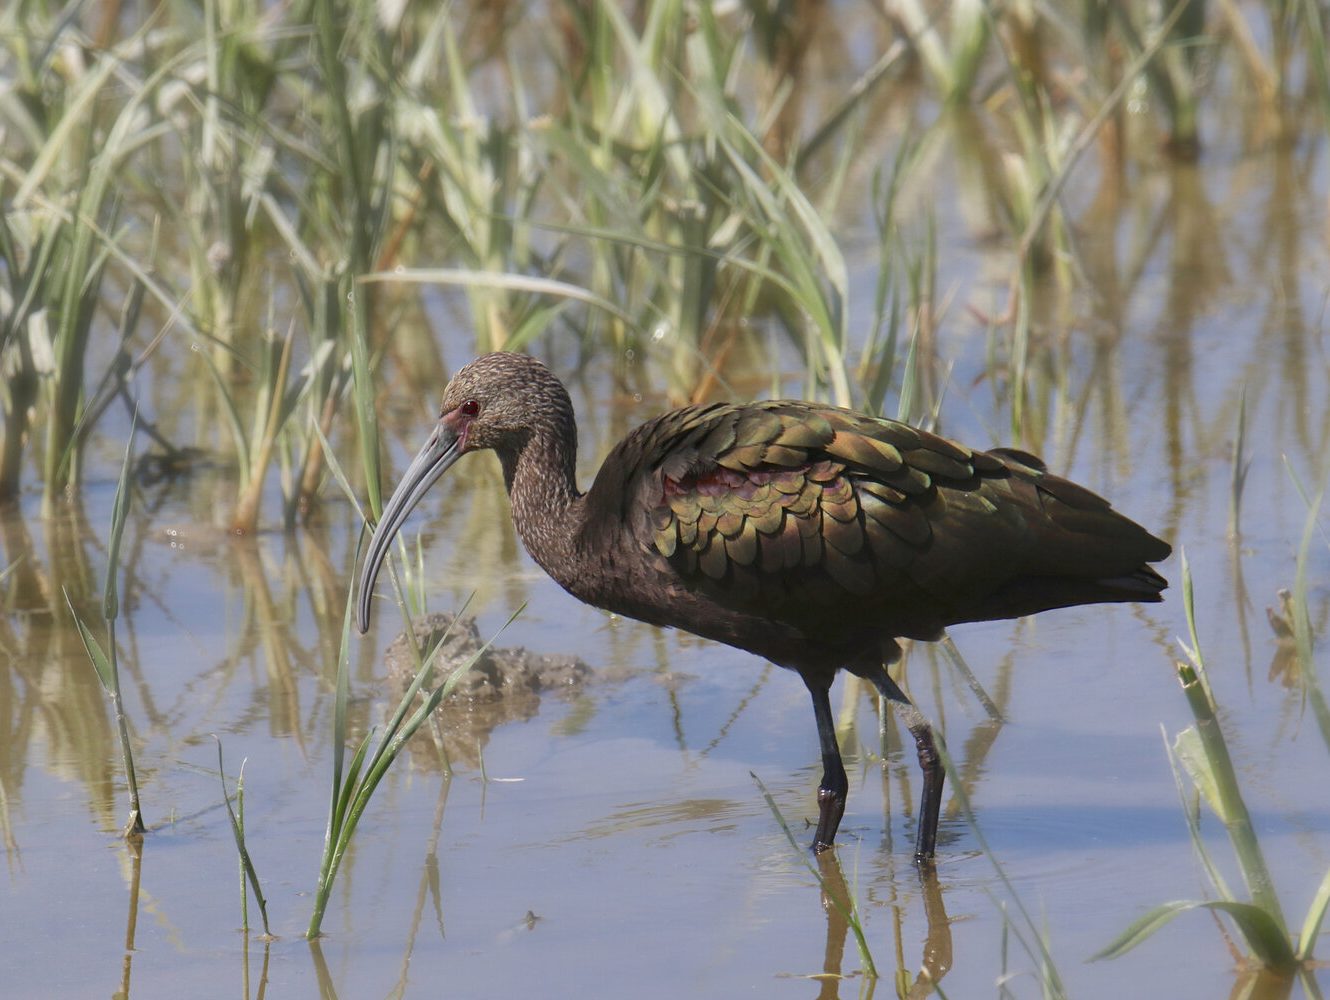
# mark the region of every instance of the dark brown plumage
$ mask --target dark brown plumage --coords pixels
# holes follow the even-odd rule
[[[814,850],[830,847],[843,812],[848,785],[834,731],[828,693],[835,672],[843,668],[872,682],[900,710],[916,741],[924,782],[915,857],[933,857],[943,778],[930,727],[884,669],[899,653],[897,638],[936,639],[952,623],[1016,617],[1058,607],[1101,602],[1158,601],[1167,582],[1146,564],[1167,558],[1170,548],[1086,489],[1048,473],[1036,457],[1009,448],[978,452],[907,425],[815,403],[780,401],[686,407],[655,418],[630,433],[608,456],[586,494],[575,483],[576,432],[571,402],[562,384],[543,364],[522,354],[484,355],[460,370],[446,388],[439,423],[388,502],[368,549],[357,599],[357,625],[366,631],[373,583],[394,534],[432,483],[463,453],[492,448],[501,460],[516,528],[534,560],[571,594],[588,603],[657,625],[677,627],[757,654],[800,674],[812,695],[824,765]]]

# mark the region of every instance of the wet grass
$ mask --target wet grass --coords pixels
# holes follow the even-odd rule
[[[1167,152],[1184,160],[1205,147],[1203,102],[1220,99],[1219,70],[1259,83],[1252,99],[1296,121],[1300,100],[1325,101],[1324,50],[1314,42],[1317,5],[1116,4],[1072,5],[1059,20],[1036,6],[958,3],[940,20],[913,2],[891,8],[903,45],[800,115],[804,10],[736,12],[656,0],[631,17],[607,0],[559,10],[554,38],[516,22],[505,5],[377,12],[373,4],[322,1],[271,12],[254,2],[163,10],[134,31],[67,18],[40,2],[9,11],[0,24],[4,62],[18,84],[4,106],[15,137],[0,165],[9,195],[0,235],[6,290],[0,346],[8,359],[0,493],[18,496],[26,451],[39,447],[28,426],[44,426],[37,469],[48,501],[80,481],[80,457],[106,414],[98,384],[129,394],[180,353],[169,341],[189,341],[190,416],[237,471],[231,530],[294,524],[318,503],[327,471],[315,424],[333,438],[354,437],[358,479],[376,512],[380,479],[374,370],[406,361],[407,337],[387,335],[405,299],[435,287],[460,290],[477,349],[521,348],[553,336],[648,355],[677,400],[721,380],[735,340],[757,323],[788,339],[804,367],[805,393],[859,406],[902,391],[899,326],[935,323],[893,195],[923,180],[933,160],[900,144],[877,202],[876,319],[858,335],[843,242],[831,226],[883,148],[870,123],[916,58],[937,101],[984,117],[1012,146],[966,154],[976,197],[1015,248],[1006,294],[1005,365],[1015,434],[1035,437],[1041,419],[1024,411],[1034,374],[1035,298],[1076,288],[1086,264],[1063,216],[1066,186],[1094,144],[1116,141],[1120,168]],[[1124,130],[1123,102],[1147,90],[1154,99],[1142,141]],[[107,311],[121,316],[113,340],[88,353]],[[263,511],[264,489],[275,474],[282,484],[282,512]],[[1257,45],[1263,14],[1277,29],[1272,52]],[[949,142],[942,122],[926,130],[925,146]],[[1087,55],[1116,49],[1126,61]]]
[[[1302,977],[1308,996],[1318,995],[1312,975],[1317,965],[1313,953],[1330,900],[1330,870],[1325,871],[1297,933],[1289,924],[1244,797],[1220,719],[1220,714],[1208,677],[1196,623],[1193,578],[1184,553],[1182,560],[1182,590],[1191,643],[1182,645],[1188,661],[1177,663],[1178,678],[1196,723],[1177,735],[1169,749],[1194,850],[1218,899],[1173,901],[1155,907],[1138,919],[1096,957],[1115,958],[1143,942],[1180,913],[1204,908],[1230,917],[1248,951],[1251,964],[1285,978]],[[1249,898],[1240,898],[1226,882],[1201,833],[1200,807],[1202,799],[1225,828]],[[1184,790],[1183,772],[1194,790],[1189,797]]]
[[[383,426],[401,427],[404,398],[433,397],[446,368],[438,325],[460,326],[466,347],[608,357],[616,388],[668,402],[784,390],[937,424],[952,374],[939,331],[960,317],[937,243],[937,215],[958,200],[975,239],[1007,247],[983,325],[989,356],[970,384],[991,386],[1012,444],[1072,454],[1087,414],[1070,402],[1071,335],[1096,352],[1130,325],[1111,299],[1129,297],[1141,266],[1134,247],[1104,261],[1084,237],[1130,186],[1184,173],[1212,145],[1323,145],[1330,106],[1323,12],[1319,3],[950,4],[894,3],[859,23],[870,57],[850,47],[823,79],[808,40],[841,6],[590,1],[529,12],[508,4],[392,5],[321,0],[285,6],[240,2],[163,5],[142,23],[49,3],[9,4],[1,14],[0,291],[0,501],[15,504],[38,488],[48,517],[89,489],[89,468],[126,430],[117,399],[140,409],[155,461],[189,473],[207,461],[229,470],[216,521],[235,534],[319,528],[321,505],[340,502],[329,483],[381,510]],[[337,669],[332,802],[311,935],[316,936],[338,866],[371,794],[407,736],[455,679],[428,687],[429,656],[376,746],[367,735],[344,768],[349,653],[343,623]],[[1255,955],[1274,967],[1307,960],[1325,907],[1325,885],[1296,936],[1283,919],[1253,836],[1229,827],[1252,899],[1214,889]],[[108,539],[100,634],[76,611],[79,634],[114,710],[135,830],[144,829],[117,659],[119,552],[134,472],[127,450]],[[1272,394],[1237,374],[1221,389],[1236,401],[1222,426],[1203,427],[1181,404],[1161,417],[1173,469],[1190,434],[1204,447],[1231,437],[1230,535],[1240,537],[1248,473],[1262,446],[1249,437],[1249,412]],[[1322,535],[1320,498],[1297,483],[1308,508],[1284,615],[1302,690],[1328,746],[1330,718],[1314,665],[1319,627],[1313,548]],[[1239,817],[1240,790],[1228,787],[1222,740],[1185,739],[1176,761],[1220,817]],[[1183,684],[1201,734],[1216,709],[1193,630]],[[1039,926],[1017,905],[1011,935],[1062,990]],[[1157,360],[1182,387],[1171,399],[1195,396],[1191,359],[1166,349]],[[406,588],[412,613],[423,609],[423,550],[414,550]],[[1284,448],[1314,454],[1316,429],[1291,419]],[[1107,437],[1127,422],[1128,406],[1105,391]],[[1194,218],[1176,241],[1210,251],[1217,243]],[[1185,325],[1202,304],[1170,300],[1167,325]],[[69,609],[87,605],[77,568],[66,582]],[[31,586],[13,564],[0,577],[8,594]],[[1130,931],[1133,944],[1176,909]],[[858,922],[851,919],[866,969],[872,965]]]
[[[123,830],[126,837],[142,838],[145,829],[132,743],[121,688],[116,624],[120,616],[119,577],[122,572],[119,555],[131,499],[134,437],[131,429],[117,485],[108,537],[108,547],[102,597],[102,619],[105,629],[105,646],[98,638],[76,609],[74,601],[66,589],[65,601],[91,663],[103,688],[111,701],[116,723],[131,812]]]
[[[448,630],[434,637],[427,648],[412,647],[420,666],[375,743],[375,729],[368,730],[357,744],[349,764],[344,759],[349,737],[347,711],[350,688],[349,671],[353,590],[349,592],[342,627],[342,650],[339,654],[332,723],[331,798],[314,906],[306,936],[310,941],[320,936],[323,918],[339,868],[374,793],[403,748],[490,645],[488,641],[463,662],[446,665],[446,671],[436,671],[435,661],[447,638]],[[435,684],[436,673],[443,675]],[[408,635],[413,634],[408,620]]]
[[[232,796],[227,788],[221,739],[217,739],[218,771],[224,802],[240,860],[242,931],[249,933],[249,891],[252,890],[261,918],[266,936],[271,937],[266,898],[263,893],[260,880],[246,843],[244,821],[244,760],[241,765],[236,781],[233,807]]]

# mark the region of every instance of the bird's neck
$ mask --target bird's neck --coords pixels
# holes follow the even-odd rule
[[[576,433],[567,428],[553,429],[537,428],[519,450],[500,455],[512,509],[513,522],[529,554],[545,571],[566,589],[575,590],[578,562],[576,540],[585,516],[585,503],[575,481]]]

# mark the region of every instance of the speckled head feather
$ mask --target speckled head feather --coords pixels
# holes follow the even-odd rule
[[[563,384],[543,363],[527,355],[507,352],[496,352],[476,358],[457,372],[446,387],[440,412],[441,419],[471,400],[479,405],[479,412],[470,422],[466,450],[494,449],[505,463],[505,471],[532,437],[540,437],[554,447],[560,459],[566,461],[570,472],[575,464],[577,443],[576,427],[572,402]]]

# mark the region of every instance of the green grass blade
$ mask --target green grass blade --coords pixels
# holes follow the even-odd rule
[[[1183,769],[1177,755],[1168,741],[1166,732],[1161,724],[1161,733],[1176,787],[1192,841],[1193,847],[1218,895],[1223,899],[1232,900],[1236,898],[1230,889],[1220,870],[1213,860],[1205,845],[1200,826],[1199,791],[1189,798],[1183,778]]]
[[[102,88],[120,66],[119,60],[110,54],[103,54],[94,70],[81,83],[73,100],[69,103],[33,162],[28,168],[10,203],[9,210],[16,211],[23,209],[39,190],[42,184],[70,147],[70,136],[77,130],[87,128],[92,108],[101,96]]]
[[[333,748],[333,785],[334,803],[339,792],[347,731],[346,721],[349,696],[349,656],[354,597],[354,588],[348,588],[348,600],[345,605],[341,639],[339,647],[338,669],[335,682]],[[353,565],[359,565],[363,548],[364,534],[363,530],[357,545]]]
[[[1092,961],[1119,957],[1138,945],[1179,914],[1199,908],[1226,913],[1234,920],[1259,960],[1269,968],[1287,973],[1296,967],[1297,961],[1282,930],[1266,911],[1253,904],[1233,901],[1173,901],[1156,907],[1136,920],[1116,939],[1100,952],[1091,957]]]
[[[368,518],[364,509],[361,505],[359,495],[353,488],[342,466],[318,421],[317,416],[313,416],[310,421],[311,431],[317,438],[323,450],[324,462],[346,498],[352,505],[362,523],[367,522]],[[358,554],[356,566],[359,560]]]
[[[1314,946],[1327,910],[1330,906],[1330,870],[1327,871],[1318,888],[1300,931],[1297,956],[1300,961],[1308,962],[1312,959]]]
[[[1314,0],[1305,0],[1301,5],[1305,27],[1298,35],[1307,41],[1310,50],[1309,58],[1315,81],[1315,91],[1320,103],[1322,115],[1330,121],[1330,57],[1327,53],[1325,30],[1321,17],[1321,6]]]
[[[338,707],[335,711],[335,729],[340,728],[340,737],[334,747],[334,787],[314,908],[305,937],[311,940],[319,936],[322,920],[337,871],[363,814],[375,790],[402,748],[459,680],[488,650],[493,642],[523,610],[524,605],[516,610],[495,635],[462,664],[403,722],[443,643],[437,642],[424,659],[372,754],[368,751],[374,732],[368,733],[359,746],[343,778],[341,767],[342,747],[344,739],[344,697],[342,689],[346,660],[339,661]],[[344,621],[343,650],[347,648],[354,588],[348,588],[348,604]]]
[[[1265,912],[1278,927],[1286,927],[1279,900],[1237,780],[1236,773],[1218,720],[1214,703],[1195,670],[1190,665],[1178,663],[1178,676],[1196,721],[1196,746],[1188,748],[1192,764],[1203,768],[1203,779],[1218,807],[1217,814],[1224,823],[1253,903]]]
[[[346,767],[340,791],[334,807],[336,820],[333,839],[334,844],[340,844],[351,804],[358,790],[360,778],[369,749],[377,732],[376,727],[371,727],[361,739],[349,763]],[[337,853],[336,861],[340,862],[340,849]]]
[[[1191,663],[1177,662],[1177,674],[1196,724],[1179,735],[1174,747],[1179,761],[1189,773],[1197,789],[1224,824],[1252,903],[1244,903],[1230,899],[1214,904],[1232,915],[1254,953],[1266,964],[1277,967],[1292,955],[1288,942],[1287,923],[1238,781],[1219,718],[1216,701],[1206,679],[1195,612],[1193,579],[1184,551],[1182,555],[1182,583],[1184,606],[1192,647],[1183,646]],[[1246,909],[1227,909],[1247,906],[1263,913],[1264,920],[1255,920]],[[1282,946],[1274,944],[1269,927],[1273,927]],[[1217,875],[1207,860],[1212,879]]]
[[[404,693],[394,714],[385,730],[379,749],[370,765],[371,772],[378,770],[380,761],[386,756],[395,757],[402,744],[419,728],[428,712],[422,714],[418,710],[403,722],[417,694],[432,671],[433,663],[451,629],[451,624],[428,651],[411,683]],[[431,694],[429,700],[435,705],[453,689],[463,676],[488,650],[491,645],[522,612],[526,608],[524,603],[510,617],[492,638],[484,644],[462,664],[455,668]]]
[[[138,417],[137,408],[133,417],[114,499],[107,557],[107,566],[103,592],[103,617],[109,623],[118,617],[118,587],[117,582],[120,547],[131,499],[132,487],[131,481],[132,457]]]
[[[498,631],[495,635],[452,672],[444,683],[435,688],[422,706],[417,707],[405,724],[389,727],[384,733],[365,771],[363,780],[358,782],[339,836],[339,859],[348,844],[374,792],[403,747],[452,688],[486,652],[492,643],[522,611],[520,607]],[[414,683],[403,696],[394,717],[394,722],[408,710],[421,684]],[[434,657],[442,647],[442,642],[436,644],[418,673],[415,681],[421,681],[432,668]],[[354,783],[348,778],[348,786]]]
[[[980,848],[1010,896],[1022,920],[1024,930],[1012,922],[1010,928],[1030,956],[1031,960],[1040,964],[1041,981],[1049,995],[1059,998],[1069,996],[1056,964],[1046,933],[1042,933],[998,858],[987,843],[970,803],[962,777],[957,771],[941,734],[935,730],[934,738],[937,751],[946,771],[948,785]]]
[[[1195,614],[1193,579],[1184,546],[1179,549],[1182,580],[1182,591],[1184,610],[1191,645],[1184,648],[1196,669],[1202,684],[1208,692],[1208,682],[1205,676],[1205,671]]]
[[[224,804],[226,808],[242,866],[253,892],[261,914],[265,934],[271,934],[265,901],[258,875],[246,845],[243,827],[232,805],[226,786],[221,739],[214,735],[217,744],[218,756],[218,772],[222,787]],[[237,795],[242,794],[238,783]],[[243,777],[243,763],[240,771]]]
[[[109,693],[113,692],[115,687],[114,669],[109,658],[94,635],[75,610],[67,590],[61,588],[87,654],[105,690]]]
[[[217,368],[208,350],[202,350],[197,352],[202,358],[223,403],[223,408],[237,453],[237,465],[243,476],[247,475],[251,465],[249,440],[227,380]]]
[[[1309,591],[1308,568],[1312,539],[1319,529],[1319,516],[1326,492],[1324,485],[1314,498],[1310,497],[1285,457],[1286,468],[1308,508],[1296,559],[1294,584],[1290,600],[1292,629],[1301,668],[1300,675],[1305,695],[1313,710],[1323,741],[1330,749],[1330,708],[1321,687],[1314,655],[1314,631],[1310,620],[1308,598]]]
[[[340,839],[342,822],[346,811],[340,805],[345,794],[343,778],[346,734],[346,716],[349,697],[349,667],[351,627],[355,589],[350,587],[347,594],[338,653],[337,677],[335,681],[332,753],[332,775],[328,817],[318,879],[314,912],[306,935],[309,940],[317,936],[336,867],[336,848]],[[364,536],[363,531],[356,550],[355,565],[359,565]],[[358,756],[367,744],[368,735]]]
[[[123,831],[124,837],[139,837],[145,832],[132,749],[129,737],[128,724],[122,705],[115,654],[115,619],[107,621],[109,653],[105,651],[75,610],[67,590],[61,588],[90,661],[111,701],[116,720],[131,807],[130,817]]]
[[[840,893],[833,891],[822,872],[809,860],[807,851],[798,842],[773,797],[763,782],[754,772],[750,771],[750,775],[756,784],[774,818],[784,834],[794,854],[817,881],[823,893],[823,898],[836,908],[854,934],[865,976],[876,981],[878,974],[863,928],[856,901],[852,893],[846,892],[843,900]]]
[[[469,287],[496,288],[553,296],[578,301],[610,314],[641,336],[644,332],[638,329],[635,319],[612,302],[582,287],[555,279],[527,275],[473,270],[444,268],[440,269],[407,269],[390,272],[374,272],[362,277],[361,282],[390,282],[457,285]]]
[[[1102,128],[1130,92],[1139,85],[1139,78],[1168,41],[1173,27],[1192,4],[1190,0],[1178,0],[1156,30],[1154,38],[1143,47],[1132,63],[1122,69],[1119,83],[1090,118],[1084,124],[1059,157],[1059,168],[1040,193],[1037,204],[1030,214],[1030,220],[1019,242],[1017,253],[1021,261],[1027,257],[1051,214],[1082,153],[1092,145]]]
[[[1176,735],[1172,749],[1174,754],[1194,786],[1209,807],[1223,823],[1234,822],[1238,818],[1229,811],[1229,805],[1220,794],[1219,785],[1212,762],[1207,758],[1205,744],[1196,726],[1190,726]]]

